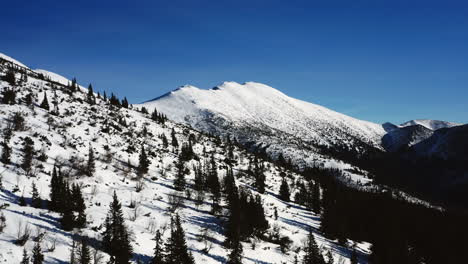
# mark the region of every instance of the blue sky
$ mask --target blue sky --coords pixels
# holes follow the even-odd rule
[[[398,123],[417,118],[428,118],[468,123],[468,5],[460,1],[276,1],[206,1],[202,0],[180,1],[176,0],[152,1],[5,1],[1,7],[2,31],[0,35],[0,51],[21,61],[31,67],[51,70],[70,78],[75,76],[82,85],[91,82],[96,89],[111,91],[136,103],[151,99],[184,84],[190,84],[203,88],[210,88],[224,81],[254,81],[268,84],[294,97],[322,105],[357,118],[381,123],[388,121]]]

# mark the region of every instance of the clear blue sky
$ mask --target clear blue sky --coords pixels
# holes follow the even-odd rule
[[[51,70],[70,78],[74,76],[83,84],[92,83],[97,90],[111,91],[136,103],[148,100],[184,84],[192,84],[201,88],[210,88],[224,81],[254,81],[268,84],[294,97],[322,105],[357,118],[377,122],[389,121],[398,123],[417,118],[428,118],[468,123],[468,5],[460,1],[313,1],[242,1],[167,0],[161,1],[2,1],[1,9],[0,51],[17,59],[31,67]]]

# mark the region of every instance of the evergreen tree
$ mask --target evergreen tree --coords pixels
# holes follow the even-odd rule
[[[175,215],[175,219],[172,219],[171,226],[171,234],[166,244],[166,251],[165,264],[194,264],[194,260],[192,256],[189,252],[186,244],[184,231],[181,225],[180,219],[179,215]]]
[[[31,205],[35,208],[41,208],[42,206],[42,201],[39,195],[36,185],[34,181],[32,184],[32,198]]]
[[[241,237],[241,211],[238,190],[232,173],[229,169],[225,178],[225,189],[226,197],[228,204],[229,213],[228,218],[225,229],[225,238],[224,245],[229,248],[231,248],[234,250],[230,254],[240,253],[237,252]],[[231,260],[234,261],[235,259]]]
[[[9,139],[5,138],[4,139],[1,145],[2,145],[2,153],[0,159],[1,162],[6,165],[11,163],[11,152],[12,152],[11,148],[9,144]]]
[[[30,263],[30,259],[25,248],[23,248],[23,256],[21,261],[20,264],[28,264]]]
[[[279,196],[281,200],[288,202],[290,201],[290,195],[289,186],[286,179],[284,178],[283,177],[279,192]]]
[[[162,143],[164,148],[167,148],[168,146],[168,142],[167,138],[164,133],[160,135],[162,136],[161,137]]]
[[[70,202],[72,198],[70,194],[71,192],[68,183],[66,183],[64,188],[64,192],[61,194],[65,196],[62,198],[64,202],[59,206],[61,206],[60,210],[62,213],[62,217],[60,221],[63,229],[67,231],[68,231],[72,230],[75,226],[75,217],[73,211],[74,203]]]
[[[92,84],[89,84],[88,89],[87,97],[88,103],[93,104],[94,104],[95,100],[94,92],[93,89]]]
[[[33,140],[29,137],[25,137],[27,138],[24,138],[23,143],[24,144],[22,149],[23,155],[22,163],[21,164],[21,168],[27,172],[29,172],[31,168],[34,152],[34,144]]]
[[[91,253],[87,242],[85,238],[82,238],[80,243],[80,247],[79,247],[77,256],[78,264],[91,264]]]
[[[312,195],[311,200],[311,209],[314,213],[319,214],[321,210],[320,211],[321,205],[320,197],[321,195],[320,190],[320,186],[318,182],[315,182],[313,185],[311,192]]]
[[[217,165],[214,158],[214,155],[211,156],[210,167],[207,179],[207,185],[209,189],[212,194],[212,213],[215,214],[219,212],[220,210],[220,204],[219,206],[220,198],[220,188],[221,190],[217,171]]]
[[[158,230],[156,231],[155,240],[156,244],[154,250],[154,254],[152,259],[151,264],[164,264],[164,260],[165,252],[164,252],[162,236],[160,230]]]
[[[180,154],[176,166],[176,178],[174,181],[174,188],[178,191],[183,191],[185,188],[186,183],[185,174],[185,169],[184,162],[181,156]]]
[[[16,98],[17,94],[15,89],[11,88],[4,88],[1,94],[2,94],[2,98],[0,102],[3,104],[7,104],[14,105],[16,102]]]
[[[109,211],[105,220],[105,230],[103,236],[103,247],[105,251],[110,255],[112,260],[117,264],[127,264],[131,258],[133,251],[130,241],[129,234],[124,222],[123,214],[120,202],[118,200],[116,193],[114,192],[113,200],[110,206]]]
[[[137,170],[137,174],[141,176],[147,173],[148,172],[150,163],[146,153],[145,150],[144,145],[142,145],[141,150],[139,157],[139,164]]]
[[[43,100],[40,105],[40,107],[46,110],[49,110],[50,106],[49,108],[49,105],[46,92],[44,92],[44,96]]]
[[[324,264],[325,262],[319,248],[318,247],[316,243],[314,235],[312,231],[312,228],[309,228],[309,232],[306,244],[304,249],[305,253],[305,255],[302,263],[305,264]]]
[[[236,242],[236,243],[228,256],[227,264],[242,264],[242,254],[243,248],[242,250],[242,245],[240,242]]]
[[[89,145],[88,156],[87,166],[86,164],[86,170],[87,176],[91,176],[94,174],[95,170],[95,163],[94,152],[92,147],[90,143]]]
[[[37,241],[33,249],[32,256],[32,263],[35,264],[42,264],[44,260],[44,255],[42,254],[42,250],[40,245],[40,241]]]
[[[77,227],[81,228],[85,227],[86,223],[86,212],[85,214],[86,207],[82,194],[81,189],[77,184],[73,184],[72,187],[71,196],[73,203],[73,208],[72,210],[78,213],[75,220],[74,226]]]
[[[6,73],[6,74],[3,79],[9,83],[11,87],[16,85],[16,80],[15,73],[12,69],[8,69]]]
[[[128,101],[126,97],[125,96],[121,103],[121,106],[125,108],[128,108],[129,106],[129,105]]]
[[[254,163],[254,175],[256,182],[255,180],[255,185],[257,189],[258,192],[263,194],[265,191],[265,176],[263,172],[263,163],[260,165],[257,158],[255,158]]]
[[[176,135],[174,128],[172,128],[171,135],[171,143],[174,148],[178,148],[179,145],[177,140]]]

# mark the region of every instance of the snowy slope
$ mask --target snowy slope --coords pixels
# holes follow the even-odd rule
[[[289,97],[283,93],[267,85],[251,82],[243,84],[232,82],[225,82],[219,86],[209,90],[205,90],[190,86],[184,86],[166,95],[145,103],[144,106],[150,109],[156,108],[167,114],[170,118],[178,122],[186,122],[198,128],[202,128],[202,123],[208,114],[224,118],[238,125],[259,127],[261,125],[298,137],[321,144],[332,145],[338,141],[347,140],[347,136],[351,136],[375,146],[380,146],[380,139],[385,132],[381,125],[352,118],[321,106],[302,101]]]
[[[416,125],[420,125],[432,130],[437,130],[443,128],[448,128],[461,125],[461,124],[444,121],[437,120],[423,119],[417,119],[415,120],[411,120],[400,125],[398,126],[400,127],[404,127]]]
[[[28,68],[27,66],[20,62],[2,53],[0,53],[0,58],[4,59],[13,63],[19,66],[26,68]]]
[[[38,69],[33,70],[38,73],[42,74],[47,77],[51,80],[59,83],[65,85],[67,85],[71,83],[71,81],[65,77],[62,76],[58,74],[46,70]]]
[[[171,216],[169,197],[174,194],[182,196],[187,194],[174,192],[173,183],[178,150],[171,147],[165,148],[159,135],[164,134],[169,138],[173,128],[180,144],[186,142],[192,133],[196,139],[193,148],[203,164],[212,154],[217,160],[219,177],[225,176],[226,161],[224,144],[187,127],[170,121],[163,125],[153,122],[148,115],[131,109],[113,110],[109,103],[99,98],[94,105],[87,103],[87,93],[79,92],[70,95],[64,87],[29,75],[27,82],[18,87],[18,98],[24,98],[29,92],[33,94],[34,106],[27,106],[21,103],[10,105],[0,104],[0,130],[5,129],[14,113],[21,112],[25,119],[26,127],[25,131],[15,131],[10,142],[13,147],[12,164],[6,165],[0,162],[0,175],[3,185],[0,195],[0,205],[5,205],[5,209],[0,210],[6,217],[6,229],[0,235],[0,263],[20,263],[23,247],[14,244],[19,228],[27,226],[31,229],[31,238],[24,247],[30,252],[34,244],[33,239],[44,233],[41,243],[45,256],[45,263],[68,263],[73,232],[78,232],[95,240],[101,239],[102,226],[113,192],[116,191],[123,206],[125,221],[133,232],[134,264],[138,260],[147,261],[151,257],[154,245],[153,237],[156,229],[166,227]],[[288,254],[281,253],[277,244],[259,240],[255,250],[251,249],[253,241],[244,243],[244,263],[292,263],[295,256],[302,257],[300,250],[310,225],[316,230],[320,224],[320,218],[303,207],[293,203],[285,203],[276,196],[282,178],[281,174],[286,172],[289,183],[292,187],[302,177],[266,161],[262,161],[266,169],[266,191],[261,197],[271,227],[277,227],[281,235],[290,237],[294,242]],[[31,186],[33,182],[37,183],[41,198],[45,201],[49,199],[51,172],[54,164],[59,164],[69,176],[68,181],[80,184],[87,206],[88,223],[86,228],[69,232],[62,230],[59,221],[60,215],[48,210],[19,205],[18,200],[23,195],[29,202],[31,195]],[[224,217],[216,217],[210,214],[209,196],[207,201],[197,207],[193,199],[184,199],[185,205],[177,210],[182,219],[189,247],[197,263],[223,263],[230,251],[222,246]],[[16,165],[22,161],[21,142],[26,136],[32,137],[36,151],[46,153],[47,157],[45,161],[34,160],[34,174],[28,175]],[[252,179],[243,175],[253,155],[236,146],[234,150],[235,162],[233,167],[238,185],[252,190],[256,194]],[[349,263],[350,251],[316,232],[317,242],[324,252],[331,251],[336,263]],[[86,160],[90,143],[96,155],[96,171],[93,177],[85,177],[78,174],[71,164]],[[139,182],[132,167],[138,162],[139,149],[143,143],[150,154],[151,163],[148,174]],[[59,115],[54,115],[36,106],[41,103],[44,93],[48,96],[52,108],[54,100],[59,102]],[[199,241],[199,235],[203,228],[208,228],[211,236],[209,253],[204,253],[205,244]],[[361,261],[365,264],[369,251],[369,243],[357,243]],[[192,170],[186,178],[189,185],[193,183],[194,174]],[[186,163],[187,169],[198,163],[194,159]],[[328,161],[330,166],[349,166],[344,164]],[[136,209],[128,207],[132,201],[138,201]],[[275,221],[273,214],[276,207],[280,217]],[[10,85],[0,80],[0,90]],[[103,264],[108,258],[107,254],[101,252]],[[7,71],[0,63],[0,76]],[[137,186],[143,183],[142,191],[137,191]],[[147,135],[142,134],[143,127],[147,127]],[[127,125],[121,124],[122,118]]]

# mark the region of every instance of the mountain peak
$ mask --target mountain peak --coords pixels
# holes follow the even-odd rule
[[[0,53],[0,58],[4,59],[5,60],[9,61],[19,66],[26,68],[29,68],[26,65],[11,57],[2,53]]]

